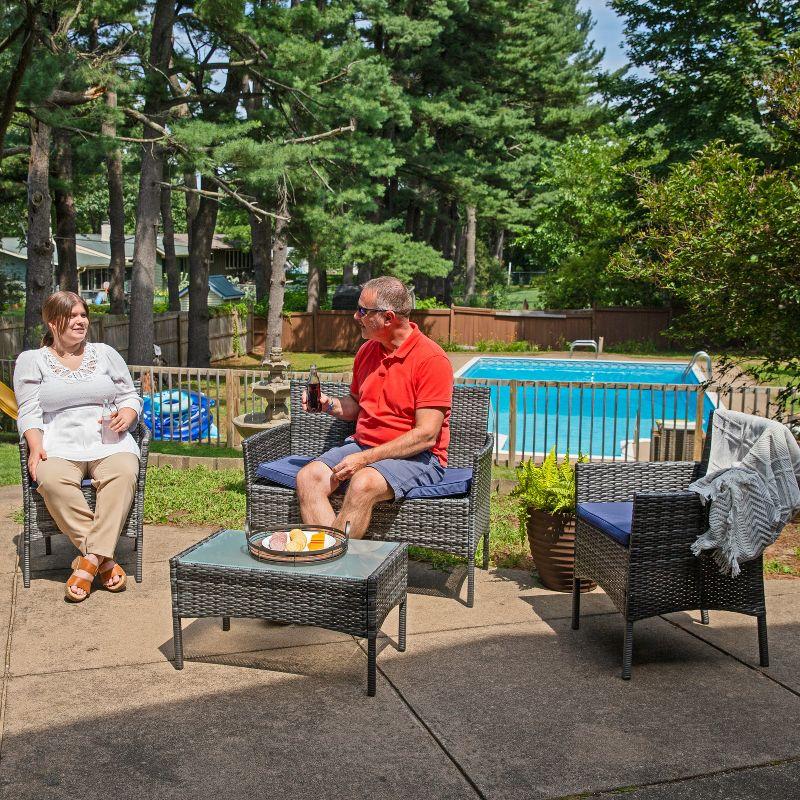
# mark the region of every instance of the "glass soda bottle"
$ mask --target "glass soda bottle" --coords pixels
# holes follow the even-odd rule
[[[321,384],[316,365],[312,364],[310,368],[310,372],[307,387],[307,407],[309,412],[319,412],[322,410],[321,395]]]
[[[104,399],[101,421],[101,440],[103,444],[115,444],[119,442],[119,434],[110,428],[113,414],[116,409],[108,399]]]

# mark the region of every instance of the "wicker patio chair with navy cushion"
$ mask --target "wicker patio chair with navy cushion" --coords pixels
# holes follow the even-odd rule
[[[731,611],[754,616],[757,620],[760,665],[768,666],[767,629],[762,556],[741,565],[741,573],[735,578],[723,575],[710,555],[694,556],[689,546],[707,529],[708,511],[697,494],[685,490],[688,485],[705,474],[709,459],[711,436],[707,436],[701,462],[631,462],[580,463],[576,465],[576,495],[577,509],[572,627],[578,630],[580,609],[580,580],[597,581],[625,619],[622,679],[631,678],[634,622],[651,617],[680,611],[701,610],[701,623],[708,624],[708,609]]]
[[[468,559],[468,607],[474,604],[474,562],[478,540],[483,537],[483,568],[488,568],[489,505],[491,479],[492,437],[487,431],[489,408],[489,388],[472,385],[455,385],[450,423],[451,438],[448,450],[448,467],[443,484],[415,489],[400,502],[380,503],[375,506],[367,536],[375,540],[400,541],[457,555]],[[295,490],[295,478],[300,468],[353,433],[356,425],[325,414],[303,412],[301,404],[304,382],[292,381],[291,386],[291,418],[289,422],[249,437],[243,441],[248,523],[252,530],[301,520]],[[341,397],[349,394],[349,383],[325,383],[321,390],[330,397]],[[334,509],[340,509],[343,495],[339,491],[330,498]]]
[[[20,455],[22,479],[24,523],[22,539],[22,561],[23,583],[27,589],[30,585],[30,563],[32,542],[41,539],[45,539],[45,555],[51,555],[51,535],[63,535],[48,511],[43,499],[36,489],[36,485],[31,481],[27,466],[28,456],[28,446],[24,437],[20,443]],[[135,579],[138,584],[142,580],[143,540],[143,506],[147,464],[151,434],[149,428],[140,421],[135,429],[129,431],[140,447],[141,453],[136,491],[131,509],[121,535],[133,539],[136,556]],[[82,481],[82,490],[90,508],[95,509],[95,491],[89,478]],[[139,387],[136,381],[137,392]]]

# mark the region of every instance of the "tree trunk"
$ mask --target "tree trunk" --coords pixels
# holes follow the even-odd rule
[[[28,177],[28,213],[26,295],[24,349],[38,347],[42,329],[41,311],[45,301],[52,291],[53,281],[53,245],[50,233],[51,198],[49,192],[49,157],[51,134],[49,126],[30,116],[31,144]]]
[[[121,152],[115,145],[106,155],[107,179],[109,198],[109,209],[108,214],[110,230],[110,282],[109,295],[112,314],[125,314],[124,289],[126,258],[125,251],[125,220]],[[116,124],[111,120],[102,122],[102,135],[109,137],[116,137]],[[106,104],[111,110],[117,106],[117,93],[109,90],[106,94]]]
[[[353,285],[353,266],[352,262],[344,263],[343,269],[342,286],[349,286]]]
[[[359,265],[357,276],[357,283],[362,286],[372,278],[372,263],[364,263]]]
[[[219,204],[215,198],[201,196],[197,212],[192,225],[192,233],[189,257],[189,315],[187,365],[191,367],[207,367],[210,363],[208,294],[209,288],[208,280],[212,255],[212,246]],[[203,175],[200,188],[205,191],[214,191],[216,186]]]
[[[161,135],[148,125],[143,125],[143,138],[138,201],[137,205],[131,291],[128,362],[134,364],[149,364],[153,361],[154,329],[153,308],[157,229],[160,213],[160,185],[163,174],[163,155],[161,146],[155,141]],[[169,69],[175,8],[173,0],[156,0],[153,16],[153,25],[148,72],[151,83],[148,87],[144,112],[152,117],[161,109],[163,93],[163,76]]]
[[[475,295],[476,284],[475,267],[476,235],[476,208],[473,206],[467,206],[467,213],[466,242],[465,263],[466,270],[465,283],[465,298],[468,303]]]
[[[180,274],[175,253],[174,234],[174,227],[171,200],[171,188],[162,185],[160,198],[161,216],[163,235],[164,267],[166,272],[168,291],[168,307],[170,311],[180,311],[180,300],[179,296],[180,284]]]
[[[287,189],[285,185],[281,189],[278,210],[279,218],[275,221],[269,294],[267,329],[263,362],[268,361],[270,349],[275,346],[281,347],[284,296],[285,292],[285,269],[288,252],[288,216],[288,204]]]
[[[504,263],[504,253],[505,233],[505,229],[501,228],[498,233],[494,250],[494,256],[502,266]]]
[[[18,95],[33,53],[34,44],[37,38],[35,29],[37,16],[40,11],[37,3],[26,3],[26,17],[25,28],[22,33],[23,41],[19,56],[5,87],[5,93],[0,110],[0,161],[3,156],[3,147],[7,130],[15,110]]]
[[[257,303],[261,301],[268,295],[267,273],[271,260],[272,241],[271,221],[269,217],[261,218],[249,211],[249,218],[251,234],[251,250]]]
[[[189,192],[185,193],[186,207],[187,246],[191,244],[191,228],[198,211],[200,195],[195,192]],[[196,175],[192,172],[184,172],[184,185],[190,189],[197,189]]]
[[[57,283],[60,290],[79,292],[77,265],[76,240],[76,211],[73,190],[72,148],[68,132],[61,130],[55,130],[54,137],[53,169],[55,180],[54,192],[56,225],[56,247],[58,256]]]
[[[307,307],[307,312],[313,312],[318,311],[320,306],[321,286],[321,281],[320,270],[318,264],[318,247],[314,244],[310,250],[308,261],[309,265],[308,270]]]

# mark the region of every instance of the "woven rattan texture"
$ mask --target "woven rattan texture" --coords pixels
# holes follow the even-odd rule
[[[633,514],[629,546],[625,547],[581,518],[576,522],[575,579],[596,580],[626,620],[626,634],[623,652],[623,677],[630,677],[632,652],[632,623],[641,619],[683,610],[702,610],[705,622],[707,609],[727,610],[757,616],[760,660],[766,667],[768,660],[762,557],[743,565],[741,574],[735,578],[722,576],[710,555],[695,557],[689,548],[707,527],[707,512],[696,494],[686,491],[687,485],[705,473],[710,447],[710,436],[700,462],[608,463],[580,464],[576,466],[576,502],[633,502]],[[580,594],[573,592],[573,628],[579,623]]]
[[[489,389],[481,386],[456,385],[454,389],[450,447],[448,453],[449,466],[472,468],[473,476],[470,493],[461,497],[433,498],[379,504],[375,507],[368,536],[376,540],[398,541],[448,552],[468,559],[468,606],[474,602],[474,558],[479,538],[484,537],[484,568],[488,566],[489,505],[491,489],[492,436],[486,433],[489,408]],[[319,455],[331,447],[339,445],[353,429],[327,415],[303,413],[300,403],[304,383],[292,382],[292,422],[254,435],[243,442],[247,496],[247,519],[253,531],[301,519],[295,491],[254,477],[260,463],[291,455]],[[347,384],[323,382],[322,391],[332,397],[348,394]],[[341,508],[342,496],[334,495],[331,500],[335,510]]]
[[[185,564],[184,557],[209,539],[205,540],[170,560],[173,607],[173,614],[178,617],[239,617],[260,618],[296,624],[317,626],[363,637],[375,633],[393,607],[405,599],[407,582],[407,547],[401,546],[394,550],[368,579],[349,579],[326,576],[312,576],[304,574],[301,567],[295,572],[234,568],[218,565]]]
[[[46,554],[50,554],[50,537],[54,535],[63,535],[52,518],[40,494],[32,487],[27,467],[28,449],[26,439],[20,441],[20,459],[23,494],[24,526],[22,540],[22,560],[23,582],[26,589],[30,584],[30,562],[32,541],[45,538]],[[142,579],[143,538],[143,509],[147,464],[151,431],[140,421],[136,428],[129,431],[139,445],[141,452],[136,490],[131,509],[121,535],[134,539],[136,548],[135,580],[139,583]],[[95,509],[95,489],[90,486],[82,489],[90,508]]]

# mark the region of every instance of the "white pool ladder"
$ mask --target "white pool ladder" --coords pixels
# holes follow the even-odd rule
[[[691,371],[697,361],[702,358],[706,360],[706,370],[708,379],[713,378],[713,368],[711,356],[705,351],[697,351],[692,358],[689,364],[682,373],[682,377],[685,378]]]
[[[575,347],[578,347],[594,348],[595,358],[598,358],[598,343],[594,340],[573,340],[569,346],[570,358],[572,358]]]

